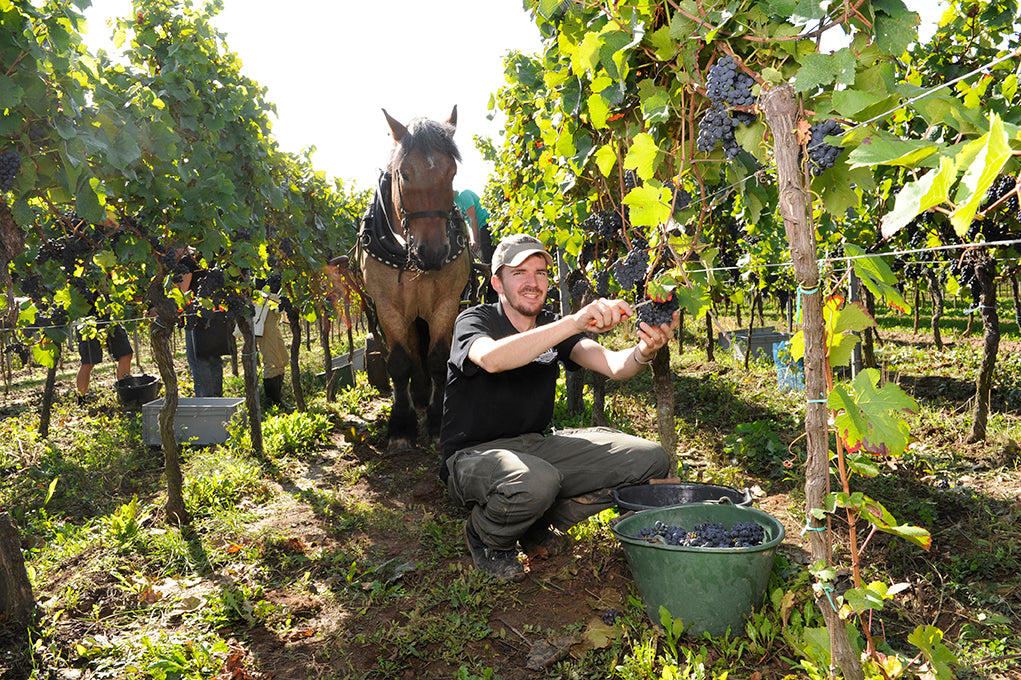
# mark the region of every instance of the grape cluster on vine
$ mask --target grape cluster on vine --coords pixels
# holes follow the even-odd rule
[[[969,233],[968,239],[973,241],[979,230],[983,233],[987,241],[1005,240],[1011,238],[1011,233],[1021,219],[1021,210],[1019,210],[1018,188],[1016,178],[1010,175],[1005,175],[998,178],[986,193],[983,203],[980,208],[982,219],[972,223],[972,233]]]
[[[843,149],[825,142],[827,136],[838,136],[843,134],[843,127],[835,120],[829,119],[821,123],[813,124],[810,128],[810,139],[808,145],[808,152],[811,175],[817,176],[827,169],[834,166]]]
[[[637,184],[638,184],[637,177],[635,170],[631,169],[627,169],[624,174],[624,184],[626,189],[629,190],[636,188]]]
[[[607,297],[609,293],[610,271],[609,269],[602,269],[596,273],[596,281],[595,292],[597,296],[603,298]]]
[[[12,189],[15,178],[20,170],[21,164],[21,158],[19,152],[9,149],[0,153],[0,191],[6,192]]]
[[[633,290],[639,283],[644,282],[648,268],[648,256],[645,250],[645,245],[636,242],[634,247],[627,255],[623,261],[618,260],[614,265],[614,276],[619,286],[625,290]]]
[[[664,183],[664,187],[668,189],[670,193],[670,200],[674,210],[683,210],[689,206],[692,198],[691,194],[683,188],[675,186],[671,180]]]
[[[617,211],[601,210],[597,210],[590,214],[580,225],[585,230],[596,233],[601,237],[607,238],[612,237],[623,228],[623,221],[621,216]]]
[[[725,156],[731,160],[736,157],[740,150],[733,131],[738,122],[730,116],[725,105],[716,101],[699,122],[699,130],[696,142],[698,150],[707,153],[711,152],[718,142],[722,142]]]
[[[739,72],[737,63],[732,56],[727,55],[717,61],[710,67],[706,85],[707,96],[714,102],[721,102],[731,106],[750,106],[754,104],[755,98],[751,90],[755,80],[743,72]]]
[[[746,73],[739,72],[737,63],[732,56],[726,55],[710,66],[706,84],[706,93],[712,104],[710,108],[699,122],[699,131],[696,143],[698,150],[707,153],[711,152],[718,142],[722,143],[725,156],[729,159],[735,158],[741,150],[734,135],[734,129],[739,124],[750,124],[756,117],[747,111],[730,111],[731,107],[747,107],[755,104],[755,97],[752,91],[755,80]]]
[[[661,302],[657,301],[653,301],[648,304],[644,304],[635,310],[638,323],[644,322],[654,327],[670,323],[674,314],[679,308],[679,304],[675,296],[671,295],[666,301]]]
[[[639,530],[638,538],[662,539],[667,545],[712,548],[747,547],[760,545],[765,539],[765,529],[755,522],[737,522],[728,530],[720,522],[705,522],[696,524],[691,532],[680,526],[669,525],[661,521],[656,521],[653,527],[644,527]]]

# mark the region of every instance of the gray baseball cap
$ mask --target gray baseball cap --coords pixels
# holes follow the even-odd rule
[[[503,265],[517,267],[531,255],[540,254],[544,256],[549,267],[554,265],[553,259],[540,241],[531,235],[520,233],[508,236],[501,240],[494,253],[491,264],[491,270],[495,275]]]

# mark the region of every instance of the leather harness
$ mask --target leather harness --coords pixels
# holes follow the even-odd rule
[[[390,222],[392,173],[384,171],[380,177],[373,200],[361,221],[359,232],[359,246],[375,260],[400,271],[425,271],[405,240],[395,232]],[[410,220],[422,218],[439,217],[445,219],[449,251],[441,266],[445,266],[458,258],[467,247],[466,221],[463,212],[455,205],[448,211],[435,210],[406,212],[403,206],[403,199],[398,181],[398,196],[401,204],[398,211],[403,229],[407,233]]]

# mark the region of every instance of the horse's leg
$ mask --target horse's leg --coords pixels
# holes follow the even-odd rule
[[[429,349],[425,362],[431,385],[431,391],[427,415],[427,425],[430,436],[438,441],[442,418],[443,400],[447,375],[447,368],[454,324],[460,309],[460,294],[467,282],[472,268],[467,252],[443,271],[436,288],[432,313],[428,319]],[[456,290],[454,296],[449,293]]]
[[[430,403],[431,389],[430,375],[426,368],[427,358],[424,351],[429,347],[429,330],[427,324],[421,319],[416,319],[409,332],[409,350],[413,364],[411,376],[411,392],[412,402],[417,409],[426,409]]]
[[[427,410],[427,425],[430,438],[438,440],[440,433],[444,392],[447,375],[447,363],[449,356],[450,345],[449,340],[445,343],[441,342],[433,345],[426,362],[432,387],[429,404]]]
[[[391,348],[387,368],[393,384],[392,406],[388,423],[389,447],[391,451],[405,450],[413,447],[417,437],[417,416],[412,404],[409,386],[414,370],[413,360],[407,349],[398,343]]]

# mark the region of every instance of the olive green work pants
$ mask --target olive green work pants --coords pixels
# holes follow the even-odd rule
[[[446,462],[448,473],[448,493],[455,502],[471,509],[470,525],[488,547],[499,550],[513,550],[519,540],[534,524],[539,530],[550,526],[563,531],[586,518],[614,505],[613,489],[667,476],[673,472],[671,458],[659,444],[608,428],[597,427],[564,430],[548,435],[533,433],[493,441],[456,451]]]

